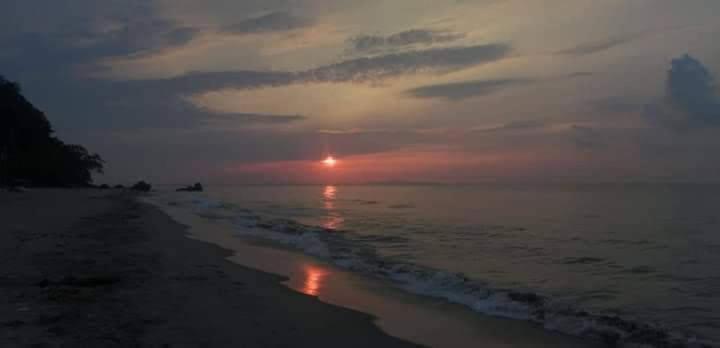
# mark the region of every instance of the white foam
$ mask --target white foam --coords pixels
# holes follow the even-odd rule
[[[327,244],[320,239],[316,233],[310,233],[290,234],[275,230],[257,228],[257,223],[246,219],[242,219],[235,223],[243,228],[235,232],[240,235],[264,239],[279,243],[302,251],[305,253],[322,258],[326,258],[330,257],[330,253]]]
[[[326,234],[322,228],[303,225],[291,220],[268,219],[243,210],[242,214],[234,211],[232,221],[238,228],[236,232],[240,236],[259,238],[277,243],[329,261],[345,269],[386,279],[410,292],[442,299],[466,306],[479,313],[506,318],[535,321],[546,329],[576,336],[607,340],[627,346],[675,345],[679,347],[713,347],[717,345],[676,334],[668,334],[665,330],[648,325],[640,325],[630,320],[594,314],[566,307],[541,296],[530,293],[514,293],[510,291],[490,288],[487,284],[469,279],[463,275],[435,270],[411,264],[389,262],[378,257],[371,248],[356,241],[351,241],[338,234]],[[194,198],[189,203],[194,212],[202,216],[213,216],[221,213],[216,210],[229,208],[224,203],[204,198]]]
[[[221,207],[222,203],[205,198],[194,198],[190,201],[196,209],[212,209]]]

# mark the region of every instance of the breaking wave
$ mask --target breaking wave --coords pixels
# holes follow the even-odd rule
[[[363,238],[371,238],[375,241],[388,238],[387,243],[403,242],[390,237],[374,236],[350,240],[336,230],[329,230],[322,227],[306,225],[289,219],[269,218],[219,202],[202,199],[191,200],[191,207],[195,213],[205,218],[226,219],[238,227],[235,231],[237,235],[271,241],[328,261],[344,269],[387,280],[399,287],[413,293],[442,299],[468,307],[479,313],[500,317],[530,321],[552,331],[600,341],[612,346],[637,347],[718,347],[717,343],[699,339],[692,335],[668,330],[657,324],[644,323],[628,317],[588,311],[563,304],[548,297],[532,291],[496,288],[482,280],[471,279],[460,273],[452,273],[424,266],[379,257],[373,247],[363,243]],[[604,260],[591,258],[575,258],[561,260],[568,264],[579,264],[600,262]],[[177,202],[171,202],[172,205],[182,205]]]

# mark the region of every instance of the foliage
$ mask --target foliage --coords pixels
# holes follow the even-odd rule
[[[82,146],[65,143],[53,135],[54,131],[44,113],[31,104],[22,94],[19,84],[7,80],[0,76],[0,185],[9,185],[20,184],[30,186],[88,186],[92,181],[92,172],[102,173],[104,161],[99,155],[90,153]]]
[[[149,192],[152,190],[152,186],[144,181],[139,181],[139,182],[135,184],[130,188],[133,190],[141,192]]]

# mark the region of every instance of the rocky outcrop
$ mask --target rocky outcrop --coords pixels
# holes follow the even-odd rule
[[[203,192],[204,189],[201,183],[196,183],[193,185],[181,188],[176,190],[178,192]]]

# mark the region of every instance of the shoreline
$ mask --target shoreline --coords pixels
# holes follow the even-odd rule
[[[228,259],[239,265],[278,275],[288,279],[284,284],[295,291],[318,297],[320,301],[370,314],[375,317],[377,326],[390,335],[425,346],[440,347],[466,347],[481,344],[486,347],[600,347],[601,343],[548,331],[531,322],[487,316],[471,310],[464,306],[439,299],[408,292],[384,281],[342,269],[283,245],[261,240],[243,238],[233,235],[233,226],[219,219],[204,219],[193,214],[189,214],[174,206],[160,203],[155,195],[141,199],[159,207],[173,219],[188,227],[188,237],[217,245],[234,252]]]
[[[115,347],[138,346],[165,347],[226,347],[234,346],[257,347],[277,346],[362,347],[413,347],[417,345],[386,335],[376,327],[370,315],[324,303],[314,298],[293,291],[282,285],[282,277],[240,266],[225,259],[233,253],[221,247],[187,238],[187,229],[157,208],[137,201],[137,195],[125,192],[86,190],[32,190],[18,194],[0,193],[1,217],[10,231],[0,237],[4,259],[0,266],[0,346],[92,346]]]

